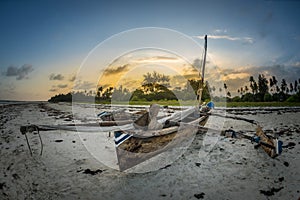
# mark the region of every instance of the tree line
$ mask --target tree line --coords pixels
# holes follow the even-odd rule
[[[73,98],[77,101],[86,102],[111,102],[112,100],[116,102],[129,101],[178,100],[195,100],[195,97],[199,88],[203,88],[202,101],[207,101],[211,100],[211,92],[216,90],[215,86],[210,86],[208,82],[203,85],[201,79],[189,79],[184,87],[176,87],[170,90],[170,77],[155,71],[151,73],[149,72],[143,75],[143,81],[140,87],[133,91],[130,91],[122,86],[116,87],[110,87],[104,88],[103,86],[99,86],[95,91],[84,91],[70,92],[66,94],[59,94],[52,97],[47,101],[52,102],[71,102]],[[249,76],[249,85],[242,86],[237,90],[238,96],[232,97],[230,92],[226,83],[224,83],[224,87],[219,89],[220,94],[224,89],[226,93],[226,97],[213,97],[213,101],[242,102],[266,102],[277,101],[300,102],[300,79],[289,83],[284,78],[279,82],[275,76],[270,77],[269,79],[263,74],[259,74],[256,81],[253,76]]]
[[[240,102],[268,102],[277,101],[284,102],[282,101],[293,102],[300,102],[300,78],[289,83],[283,78],[279,82],[275,76],[270,77],[269,79],[263,74],[259,74],[256,81],[253,76],[249,76],[249,88],[247,85],[238,89],[237,92],[239,95],[231,98],[231,93],[227,89],[226,83],[224,83],[224,88],[227,93],[227,101]]]
[[[192,79],[188,80],[184,87],[177,87],[171,90],[169,80],[170,82],[170,77],[155,71],[151,73],[149,72],[143,75],[143,81],[140,87],[135,90],[131,92],[126,88],[125,89],[122,85],[118,87],[110,87],[104,88],[103,86],[99,86],[96,91],[84,91],[70,92],[66,94],[59,94],[52,97],[47,101],[52,102],[71,102],[73,97],[76,101],[89,102],[93,101],[101,103],[102,102],[115,101],[119,102],[126,101],[139,101],[178,100],[194,100],[199,87],[202,87],[202,84],[200,80]],[[203,91],[202,100],[210,99],[208,83],[206,82]]]

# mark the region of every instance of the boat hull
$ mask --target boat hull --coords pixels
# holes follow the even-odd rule
[[[173,148],[186,146],[191,143],[195,135],[198,131],[197,126],[193,125],[189,125],[188,123],[184,123],[184,124],[177,127],[170,127],[169,130],[165,129],[151,133],[154,136],[144,136],[134,134],[120,144],[116,146],[116,151],[118,159],[118,163],[120,171],[124,171],[137,165],[157,155],[169,150]],[[208,116],[202,118],[202,119],[197,125],[204,126],[208,119]],[[126,133],[124,130],[123,134],[133,134],[131,133]],[[145,133],[145,135],[149,135],[150,134]],[[205,133],[202,130],[201,133]]]

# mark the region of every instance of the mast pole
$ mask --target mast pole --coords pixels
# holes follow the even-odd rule
[[[201,106],[202,102],[201,103],[202,94],[204,87],[204,83],[205,67],[206,62],[207,48],[207,35],[205,35],[204,40],[205,40],[204,47],[204,53],[202,65],[202,74],[200,75],[201,81],[199,85],[198,94],[198,101],[199,107]]]
[[[207,35],[205,35],[204,40],[205,40],[204,51],[205,49],[204,54],[203,62],[202,65],[203,63],[202,70],[202,83],[204,83],[205,68],[206,62],[207,47]]]

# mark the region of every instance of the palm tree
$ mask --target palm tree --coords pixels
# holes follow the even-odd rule
[[[290,83],[290,89],[289,89],[291,93],[293,92],[294,88],[293,89],[293,85],[294,84]]]
[[[259,93],[263,95],[267,93],[268,91],[268,82],[264,75],[265,74],[259,74],[258,81],[258,87]]]
[[[254,82],[253,87],[253,88],[255,95],[258,91],[258,86],[256,82]]]
[[[276,92],[279,93],[280,91],[279,85],[278,87],[276,84]]]
[[[224,89],[227,90],[227,86],[225,82],[224,85]]]
[[[278,82],[275,76],[272,76],[273,89],[272,89],[274,93],[276,90],[277,94],[279,91],[277,89],[277,84]],[[270,84],[271,84],[271,83],[270,82]]]
[[[282,79],[281,84],[281,88],[280,88],[283,93],[286,92],[287,84],[285,79]]]
[[[228,90],[227,95],[229,97],[231,97],[231,94]]]
[[[102,85],[101,87],[98,87],[97,92],[97,97],[99,97],[99,99],[102,95],[103,89]]]
[[[275,76],[272,76],[272,81],[274,86],[275,85],[276,86],[278,82],[279,81],[277,81]]]
[[[144,76],[143,84],[146,85],[154,82],[154,80],[151,74],[151,73],[148,72],[142,76]]]
[[[273,78],[271,78],[269,79],[270,91],[273,92],[273,87],[274,85]]]
[[[250,87],[252,91],[253,95],[254,93],[254,84],[255,80],[254,80],[253,76],[250,76],[249,80],[250,82]]]
[[[248,90],[248,86],[245,86],[245,93],[247,93],[249,89]]]

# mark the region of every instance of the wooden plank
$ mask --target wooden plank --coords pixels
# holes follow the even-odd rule
[[[259,138],[260,136],[260,139],[261,143],[265,143],[261,145],[264,150],[269,156],[273,158],[277,156],[275,148],[275,145],[273,139],[271,139],[265,135],[265,134],[262,129],[262,127],[258,126],[257,125],[256,134]]]

